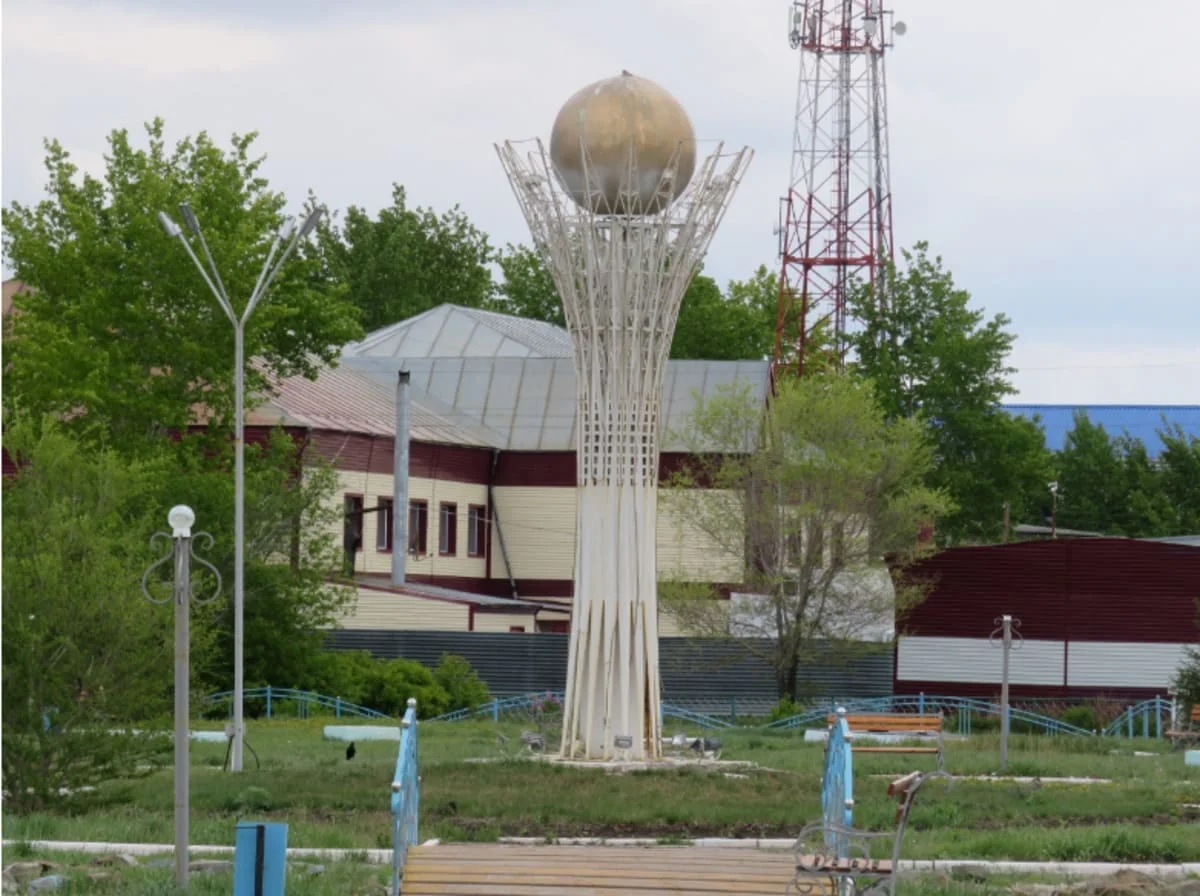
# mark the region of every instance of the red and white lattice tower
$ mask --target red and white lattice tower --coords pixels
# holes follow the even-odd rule
[[[902,35],[906,27],[876,0],[794,0],[789,16],[789,41],[801,56],[790,187],[782,201],[779,232],[782,263],[773,371],[801,374],[818,353],[839,365],[843,361],[847,295],[856,283],[869,282],[881,302],[884,269],[893,252],[892,203],[888,157],[885,57],[895,35]]]

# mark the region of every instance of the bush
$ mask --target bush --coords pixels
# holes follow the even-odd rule
[[[450,695],[435,679],[432,671],[418,662],[404,659],[395,659],[378,663],[369,680],[364,700],[366,705],[393,716],[400,716],[405,712],[408,698],[416,698],[419,717],[426,718],[448,712]]]
[[[1192,708],[1200,703],[1200,648],[1192,647],[1187,650],[1184,665],[1179,668],[1172,680],[1173,687],[1186,719]]]
[[[1066,708],[1061,714],[1060,721],[1090,731],[1096,731],[1103,728],[1098,713],[1092,706],[1084,705],[1077,705]]]
[[[449,702],[447,711],[474,707],[489,701],[491,697],[489,689],[466,659],[458,655],[443,653],[433,673],[434,681],[448,694]]]
[[[802,708],[790,695],[786,695],[773,706],[768,715],[769,722],[775,722],[790,718],[802,712]]]

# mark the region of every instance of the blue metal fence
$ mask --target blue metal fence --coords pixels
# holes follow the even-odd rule
[[[760,728],[779,730],[828,726],[828,716],[841,706],[849,712],[894,712],[939,713],[952,720],[951,729],[962,735],[971,735],[974,721],[979,717],[1000,719],[1001,705],[975,698],[920,694],[823,701],[789,717],[761,725],[742,725],[725,718],[666,703],[662,704],[662,722],[672,719],[709,729]],[[1172,703],[1167,698],[1155,697],[1124,708],[1116,718],[1097,732],[1022,707],[1010,707],[1010,718],[1039,732],[1055,735],[1162,738],[1169,725]],[[285,713],[307,718],[314,712],[327,712],[338,718],[349,717],[388,719],[388,714],[337,697],[291,688],[267,686],[245,689],[244,699],[264,701],[266,719]],[[563,694],[557,691],[543,691],[490,700],[484,704],[443,714],[428,721],[458,721],[483,715],[497,722],[503,714],[552,712],[562,708]],[[228,702],[231,714],[233,691],[224,691],[201,698],[200,703],[210,705]]]
[[[278,713],[280,703],[291,704],[297,717],[308,718],[314,709],[331,711],[335,717],[355,717],[384,719],[389,718],[385,713],[344,700],[340,697],[289,688],[282,688],[269,686],[250,688],[243,690],[244,700],[265,700],[265,716],[269,719]],[[212,704],[228,701],[230,715],[232,710],[233,691],[223,691],[200,698],[200,704]]]
[[[822,787],[822,801],[823,819],[826,824],[826,846],[835,850],[838,858],[848,858],[848,844],[845,835],[837,832],[837,826],[852,827],[853,819],[853,778],[852,747],[845,709],[839,706],[833,722],[829,727]]]
[[[390,800],[393,825],[392,894],[400,894],[400,881],[406,861],[408,848],[417,843],[418,833],[419,798],[418,725],[416,714],[416,699],[408,698],[407,709],[401,723],[402,729],[395,774],[391,786]]]

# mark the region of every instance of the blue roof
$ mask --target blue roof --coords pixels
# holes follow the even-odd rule
[[[1086,412],[1091,422],[1102,426],[1110,436],[1129,435],[1141,440],[1151,456],[1157,456],[1164,446],[1156,431],[1164,428],[1164,418],[1167,426],[1178,424],[1188,436],[1200,439],[1200,405],[1063,405],[1007,404],[1003,408],[1014,414],[1030,418],[1036,415],[1040,416],[1049,449],[1057,451],[1063,448],[1067,434],[1073,429],[1075,412]]]

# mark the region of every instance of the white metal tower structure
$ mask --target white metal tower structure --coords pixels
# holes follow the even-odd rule
[[[883,301],[883,276],[893,252],[892,205],[888,152],[885,54],[907,27],[877,0],[794,0],[789,10],[789,43],[801,56],[789,191],[782,199],[779,231],[782,265],[774,358],[776,375],[783,369],[802,375],[811,352],[831,353],[835,364],[843,362],[847,296],[857,280],[871,284],[878,301]]]
[[[596,760],[657,758],[661,755],[660,682],[658,660],[656,534],[662,382],[682,295],[697,269],[753,153],[747,148],[727,154],[720,145],[698,164],[686,115],[687,143],[669,134],[654,147],[634,137],[639,127],[622,116],[637,114],[621,97],[629,90],[664,90],[627,74],[585,89],[569,102],[605,102],[605,90],[619,94],[612,107],[559,117],[559,121],[590,121],[594,127],[563,133],[557,123],[549,154],[539,139],[531,148],[507,142],[496,149],[537,244],[558,288],[573,341],[577,386],[577,530],[574,595],[564,713],[562,757]]]

